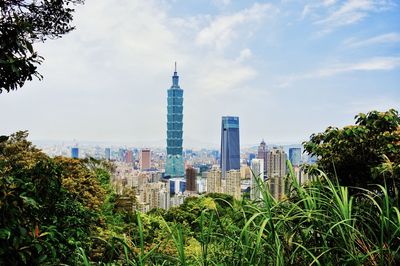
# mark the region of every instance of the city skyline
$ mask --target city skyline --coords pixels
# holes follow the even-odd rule
[[[357,114],[375,109],[383,111],[390,108],[400,109],[400,22],[398,2],[369,0],[357,1],[246,1],[212,0],[199,3],[195,1],[122,1],[117,5],[103,1],[88,2],[77,10],[74,21],[77,29],[59,40],[35,44],[45,60],[38,70],[44,75],[43,81],[30,81],[21,89],[0,95],[0,112],[4,113],[0,129],[3,134],[10,134],[18,130],[29,130],[31,140],[78,140],[131,143],[141,147],[154,143],[161,148],[165,142],[165,89],[172,62],[178,61],[185,77],[186,97],[184,147],[219,147],[220,116],[231,114],[241,118],[241,146],[256,145],[263,137],[267,143],[301,143],[313,133],[324,131],[327,126],[340,127],[354,123],[353,117]]]

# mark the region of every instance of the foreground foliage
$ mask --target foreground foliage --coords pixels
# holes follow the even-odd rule
[[[263,197],[256,201],[245,199],[235,200],[230,196],[222,194],[209,194],[198,197],[187,198],[182,205],[168,210],[155,209],[146,214],[128,211],[118,205],[119,199],[110,184],[112,167],[109,163],[92,159],[81,160],[58,157],[52,159],[27,141],[27,132],[19,132],[10,136],[0,136],[0,265],[244,265],[400,265],[400,225],[399,196],[393,185],[394,178],[388,178],[388,172],[376,172],[377,177],[391,182],[373,185],[367,188],[352,187],[352,193],[331,175],[315,169],[309,183],[302,185],[298,184],[292,171],[287,181],[289,188],[284,200],[278,201],[273,198],[260,179],[258,184]],[[392,159],[394,164],[400,163],[395,155]],[[135,203],[132,192],[127,192]]]
[[[366,114],[361,113],[355,117],[356,121],[355,125],[345,127],[341,129],[334,127],[327,128],[325,132],[311,135],[310,141],[304,143],[305,150],[312,155],[318,157],[317,167],[321,169],[332,179],[338,178],[341,185],[347,186],[368,187],[369,184],[387,184],[391,194],[394,193],[395,185],[400,189],[400,119],[398,111],[392,109],[386,112],[372,111]]]
[[[262,187],[263,198],[257,202],[246,201],[228,201],[215,195],[189,199],[180,207],[165,212],[157,210],[148,214],[136,213],[135,228],[130,237],[117,240],[124,244],[123,248],[112,251],[119,256],[117,260],[103,260],[104,264],[115,263],[123,265],[289,265],[400,265],[400,225],[399,198],[390,198],[386,188],[378,185],[374,191],[359,189],[357,195],[350,195],[347,188],[332,182],[324,173],[320,172],[309,186],[299,186],[294,178],[289,197],[283,201],[277,201]],[[89,261],[82,260],[83,264],[90,265]],[[82,257],[87,259],[84,253],[80,253]],[[191,218],[192,211],[197,214]]]
[[[110,173],[105,165],[90,169],[81,161],[62,157],[50,158],[26,140],[27,132],[19,132],[8,137],[0,136],[0,265],[36,265],[46,263],[73,263],[75,259],[75,252],[78,246],[87,252],[91,251],[92,237],[98,235],[102,228],[107,228],[103,221],[108,217],[106,210],[112,208],[113,201],[109,199],[114,195],[109,184]]]

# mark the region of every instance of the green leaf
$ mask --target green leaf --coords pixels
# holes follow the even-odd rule
[[[25,203],[37,209],[38,207],[39,209],[39,204],[32,198],[21,195],[20,194],[20,198],[22,198],[24,202]]]
[[[11,234],[10,230],[3,228],[1,229],[0,230],[0,239],[9,239],[11,235]]]
[[[34,245],[38,253],[40,253],[43,249],[43,248],[40,244],[36,244]]]

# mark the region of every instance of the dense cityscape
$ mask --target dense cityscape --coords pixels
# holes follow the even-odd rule
[[[300,144],[283,146],[273,145],[267,145],[263,139],[258,146],[241,149],[240,144],[240,134],[239,117],[233,116],[225,116],[221,118],[221,145],[220,150],[200,149],[202,150],[183,149],[183,90],[179,85],[179,78],[175,64],[175,69],[172,79],[172,85],[167,94],[167,147],[155,149],[130,147],[109,147],[102,145],[86,145],[81,148],[78,142],[72,145],[65,144],[39,145],[49,156],[65,156],[78,159],[90,157],[109,161],[113,163],[115,168],[112,178],[113,185],[118,193],[122,195],[126,188],[133,189],[136,194],[138,204],[131,207],[145,212],[155,208],[168,209],[182,204],[186,198],[207,193],[225,193],[239,200],[243,195],[253,200],[262,198],[255,179],[260,178],[276,199],[282,199],[285,195],[285,186],[288,169],[286,161],[290,161],[297,179],[301,183],[307,182],[308,177],[299,167],[303,164],[311,164],[315,162],[315,158],[304,154]]]
[[[7,0],[0,3],[0,266],[50,265],[101,266],[127,265],[131,266],[160,265],[164,266],[337,265],[400,266],[400,15],[400,4],[393,0],[205,0],[201,1],[153,0],[92,1],[78,0]]]

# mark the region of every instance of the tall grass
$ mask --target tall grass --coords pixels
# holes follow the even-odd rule
[[[255,201],[242,200],[229,205],[230,215],[222,215],[215,209],[204,209],[198,218],[200,229],[195,237],[201,246],[200,254],[195,259],[186,256],[187,238],[182,224],[164,222],[168,237],[163,240],[173,244],[176,251],[177,257],[162,256],[162,249],[152,248],[147,254],[139,215],[137,215],[139,230],[138,251],[132,252],[125,250],[125,254],[120,264],[133,265],[162,264],[167,265],[334,265],[400,265],[400,213],[397,199],[390,198],[384,185],[371,190],[359,189],[358,195],[350,195],[348,189],[331,180],[321,171],[305,186],[298,183],[289,164],[290,173],[289,178],[290,188],[285,199],[280,201],[274,199],[261,178],[257,177],[257,182],[262,196],[261,200]],[[83,264],[87,265],[87,258],[80,252]]]

